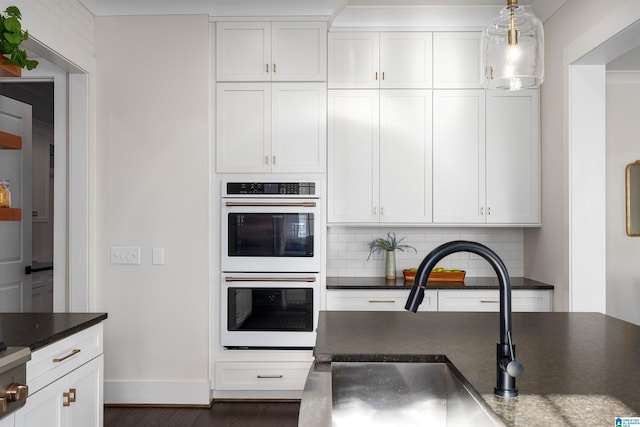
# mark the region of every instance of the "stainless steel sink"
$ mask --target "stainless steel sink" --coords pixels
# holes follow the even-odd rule
[[[331,366],[331,425],[336,426],[352,426],[356,425],[379,426],[401,425],[409,426],[504,426],[504,424],[489,407],[482,398],[455,368],[447,363],[352,362],[333,362]]]

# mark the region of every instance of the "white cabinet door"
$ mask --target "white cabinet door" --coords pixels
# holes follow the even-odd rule
[[[217,172],[269,172],[271,167],[271,83],[220,83],[217,86],[216,135]]]
[[[11,415],[7,415],[1,419],[0,420],[0,427],[14,427],[14,423],[15,419],[13,414],[9,414]]]
[[[326,168],[326,90],[324,83],[219,83],[217,87],[217,115],[216,132],[217,172],[240,172],[250,173],[265,172],[324,172]]]
[[[326,85],[322,83],[274,83],[272,87],[272,145],[271,154],[272,172],[326,172],[326,113],[327,109],[326,92]]]
[[[378,221],[378,212],[373,209],[378,206],[379,190],[378,186],[379,142],[379,90],[340,90],[328,92],[328,152],[329,156],[328,173],[328,222],[350,222],[357,223]]]
[[[487,223],[524,224],[536,224],[540,222],[540,172],[539,113],[538,90],[511,92],[488,92],[486,101],[487,105],[486,114],[487,131],[486,152],[486,219]]]
[[[432,32],[384,32],[380,34],[380,88],[432,88]]]
[[[101,427],[103,423],[103,356],[101,355],[60,378],[28,397],[26,405],[15,413],[15,427]]]
[[[364,32],[348,33],[329,33],[328,83],[330,88],[432,88],[432,36],[430,32]]]
[[[480,32],[435,32],[433,36],[433,88],[480,88]]]
[[[67,427],[66,407],[63,407],[63,393],[67,392],[66,383],[66,378],[62,377],[32,395],[28,396],[26,405],[15,413],[15,427],[30,427],[34,426],[43,427]]]
[[[271,29],[271,24],[267,22],[217,22],[216,27],[216,80],[221,81],[271,81],[271,76]]]
[[[67,377],[67,381],[70,397],[74,398],[67,408],[69,412],[67,417],[68,421],[68,427],[99,427],[103,425],[103,356],[101,355],[72,372]]]
[[[272,81],[325,81],[327,73],[327,24],[322,22],[273,22],[272,27]]]
[[[435,90],[434,94],[433,179],[433,198],[434,223],[484,223],[485,177],[485,90]]]
[[[432,90],[380,90],[380,97],[380,209],[380,222],[405,222],[420,223],[431,222],[432,216]]]
[[[375,32],[340,33],[329,33],[328,40],[328,88],[378,88],[379,56],[379,34]]]
[[[327,26],[325,22],[218,22],[216,29],[216,81],[326,81]]]

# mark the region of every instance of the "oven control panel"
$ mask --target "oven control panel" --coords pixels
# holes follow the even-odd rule
[[[251,195],[260,196],[295,196],[318,197],[316,187],[316,182],[226,182],[223,189],[225,196]]]

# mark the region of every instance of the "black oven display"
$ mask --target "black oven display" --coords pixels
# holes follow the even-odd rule
[[[313,288],[247,288],[233,287],[228,289],[228,310],[227,327],[229,331],[240,331],[309,332],[313,331]]]
[[[233,257],[313,257],[314,253],[314,213],[229,213],[228,224],[228,256]]]

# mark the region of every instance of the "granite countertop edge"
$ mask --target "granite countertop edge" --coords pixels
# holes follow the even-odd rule
[[[102,322],[108,318],[107,313],[0,313],[0,339],[9,347],[29,347],[31,351],[35,351]]]
[[[403,277],[399,277],[394,280],[388,280],[382,277],[327,277],[326,282],[326,288],[330,290],[387,290],[410,289],[412,284],[405,281]],[[462,282],[452,282],[432,281],[428,282],[427,289],[440,290],[486,290],[499,289],[498,279],[495,277],[468,277]],[[553,285],[522,277],[511,277],[512,290],[555,290]]]

